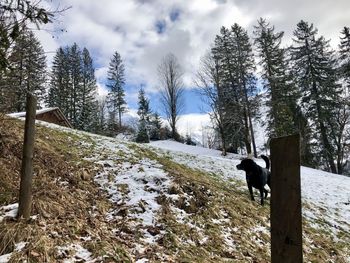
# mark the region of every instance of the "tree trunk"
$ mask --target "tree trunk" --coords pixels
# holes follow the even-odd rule
[[[225,156],[227,155],[226,144],[226,138],[223,126],[221,124],[219,128],[220,134],[220,135],[222,142],[222,155]]]
[[[172,134],[172,138],[177,141],[178,141],[179,138],[177,138],[178,136],[177,137],[176,127],[176,123],[175,118],[172,118],[171,123],[170,127],[171,125]]]
[[[122,116],[121,108],[122,107],[118,106],[118,111],[119,117],[118,115],[119,119],[119,129],[121,129],[122,125],[121,114]]]
[[[253,149],[254,157],[257,158],[257,152],[256,145],[255,141],[254,130],[252,122],[252,120],[249,108],[248,109],[248,114],[249,112],[248,116],[250,129],[251,135],[251,139],[253,147]]]
[[[19,91],[17,91],[17,112],[22,112],[23,110],[21,102],[22,102],[21,97],[22,92],[23,92],[22,88],[23,76],[23,58],[21,53],[20,67],[19,70],[20,74],[19,83]]]
[[[326,127],[325,127],[323,122],[321,121],[320,120],[320,125],[321,135],[325,150],[325,157],[326,157],[330,167],[332,173],[337,173],[337,171],[333,158],[331,151],[331,147],[327,137],[326,131]]]
[[[248,118],[246,109],[244,109],[244,127],[245,125],[244,130],[244,142],[246,146],[247,153],[248,155],[251,154],[252,151],[250,141],[250,135],[248,122]]]
[[[33,94],[28,93],[27,98],[25,128],[24,136],[23,155],[21,171],[20,191],[19,196],[19,201],[18,218],[22,217],[29,220],[30,216],[32,199],[32,187],[33,165],[33,160],[35,133],[35,127],[36,105],[36,99]]]
[[[331,146],[328,139],[326,131],[326,128],[323,121],[320,116],[322,115],[321,108],[321,106],[318,100],[316,100],[316,107],[318,116],[318,120],[320,127],[321,137],[324,148],[324,153],[330,167],[332,173],[337,173],[337,171],[333,158]],[[316,96],[317,94],[317,88],[314,86],[317,84],[313,83],[313,90],[315,94]]]
[[[257,153],[255,140],[254,133],[254,129],[252,124],[252,120],[250,107],[250,103],[248,99],[248,96],[245,88],[245,99],[247,107],[247,111],[249,124],[251,139],[252,144],[253,148],[254,157],[257,158]]]

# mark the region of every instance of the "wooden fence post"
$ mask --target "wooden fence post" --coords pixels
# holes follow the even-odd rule
[[[28,93],[27,96],[25,126],[24,136],[23,153],[21,172],[21,176],[19,197],[19,201],[18,218],[22,218],[28,219],[30,218],[32,198],[32,188],[33,166],[34,143],[35,139],[35,128],[36,106],[36,97],[32,94]]]
[[[298,263],[303,262],[302,247],[302,226],[301,203],[300,163],[300,134],[273,139],[270,144],[271,154],[271,239],[271,263]]]

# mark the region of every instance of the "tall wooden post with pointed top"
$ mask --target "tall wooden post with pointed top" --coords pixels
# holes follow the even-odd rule
[[[302,247],[302,226],[301,203],[300,163],[300,134],[273,139],[270,141],[271,157],[271,263],[298,263],[303,262]]]
[[[36,99],[34,95],[28,92],[27,97],[25,127],[24,135],[23,154],[21,172],[20,190],[19,197],[19,201],[18,218],[22,218],[28,219],[30,218],[32,198],[32,188],[33,166],[34,143],[35,139],[35,128],[36,106]]]

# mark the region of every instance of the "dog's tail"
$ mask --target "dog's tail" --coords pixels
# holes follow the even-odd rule
[[[268,157],[264,155],[259,156],[265,161],[266,165],[266,169],[269,169],[270,167],[270,162]]]

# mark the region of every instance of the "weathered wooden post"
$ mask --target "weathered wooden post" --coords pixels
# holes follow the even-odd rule
[[[300,135],[293,135],[270,140],[271,156],[271,243],[271,263],[298,263],[303,262],[302,247],[302,226],[301,203],[300,163]]]
[[[22,218],[29,219],[30,217],[32,197],[32,188],[33,166],[34,143],[35,137],[35,128],[36,106],[36,99],[34,95],[28,92],[27,97],[25,127],[24,135],[23,154],[21,172],[21,176],[19,197],[19,201],[18,218]]]

